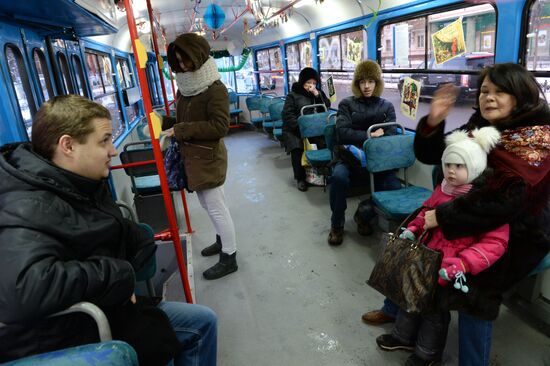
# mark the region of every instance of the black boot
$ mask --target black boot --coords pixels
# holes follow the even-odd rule
[[[219,262],[204,272],[203,273],[204,278],[208,280],[212,280],[220,278],[236,271],[238,268],[236,260],[236,252],[230,255],[222,252],[220,252],[220,257]]]
[[[222,246],[221,237],[218,235],[216,235],[216,242],[209,246],[205,248],[201,251],[201,255],[207,257],[205,256],[210,256],[218,254],[221,252]]]

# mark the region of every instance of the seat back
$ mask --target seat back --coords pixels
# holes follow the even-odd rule
[[[93,365],[100,366],[137,366],[138,362],[137,355],[134,349],[127,343],[120,341],[113,341],[109,324],[107,318],[101,309],[92,303],[86,302],[80,302],[63,311],[54,314],[49,317],[55,317],[77,312],[83,312],[90,316],[96,323],[101,343],[94,343],[50,352],[27,357],[3,364],[5,366],[89,366]],[[0,322],[0,327],[5,326]]]
[[[323,136],[325,127],[327,123],[328,112],[321,112],[323,113],[318,113],[302,115],[298,118],[298,123],[300,131],[302,138],[306,138],[318,136]],[[304,110],[304,108],[301,109]]]
[[[324,135],[327,148],[332,153],[334,146],[335,127],[337,127],[333,124],[330,123],[325,126],[324,131]]]
[[[278,100],[277,100],[270,104],[268,108],[270,119],[273,121],[281,120],[282,118],[282,113],[284,106],[284,101]]]
[[[245,101],[247,108],[250,112],[256,111],[260,111],[261,109],[262,97],[260,96],[252,96],[246,98]]]
[[[124,170],[131,178],[132,190],[134,193],[144,195],[158,193],[161,191],[160,185],[160,181],[157,168],[155,164],[144,165],[129,167],[125,167]],[[135,142],[126,144],[120,154],[120,159],[123,164],[133,163],[151,160],[155,159],[153,151],[149,141],[144,141],[142,142]]]
[[[407,134],[384,136],[374,138],[370,137],[365,141],[363,147],[366,157],[366,168],[369,172],[372,200],[375,206],[386,219],[395,222],[400,222],[423,203],[430,196],[431,191],[423,187],[409,186],[407,175],[407,168],[413,165],[416,159],[414,153],[414,136]],[[404,174],[405,186],[397,189],[376,191],[373,173],[395,170],[397,169],[403,169]],[[369,137],[372,132],[381,127],[390,125],[392,124],[379,124],[371,126],[367,132]],[[405,132],[404,127],[401,132]]]
[[[238,98],[237,93],[233,91],[229,91],[228,95],[229,97],[229,104],[232,105],[236,105],[238,102]]]
[[[376,138],[370,138],[365,141],[363,146],[366,156],[366,167],[368,171],[372,173],[381,172],[389,170],[401,169],[405,169],[413,165],[415,161],[414,149],[413,145],[414,141],[414,136],[408,135],[394,135],[392,136],[383,136]]]

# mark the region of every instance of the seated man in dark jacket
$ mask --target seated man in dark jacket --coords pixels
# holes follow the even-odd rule
[[[176,365],[182,365],[200,357],[201,365],[215,365],[217,337],[216,315],[205,306],[163,301],[156,307],[135,302],[135,274],[154,254],[156,248],[152,239],[141,227],[122,217],[108,190],[106,182],[111,160],[117,154],[112,141],[111,115],[106,108],[80,96],[67,95],[53,98],[44,103],[33,119],[32,145],[25,143],[6,145],[0,148],[0,317],[0,362],[85,343],[98,342],[97,331],[87,315],[76,314],[47,318],[52,314],[63,310],[78,302],[85,301],[96,304],[107,314],[114,339],[126,341],[136,349],[141,365],[163,365],[173,358]]]
[[[340,102],[338,109],[336,128],[337,145],[353,145],[361,151],[364,142],[367,138],[367,129],[374,124],[397,121],[393,105],[388,101],[380,97],[384,89],[380,66],[376,62],[368,60],[358,64],[355,70],[352,85],[353,96],[347,97]],[[355,161],[345,161],[339,160],[333,170],[330,180],[330,204],[332,213],[331,222],[331,229],[327,240],[330,245],[340,245],[343,240],[346,204],[346,194],[351,182],[355,185],[368,185],[368,174],[359,160]],[[400,183],[393,172],[389,173],[378,173],[374,175],[376,190],[388,190],[400,188]],[[372,231],[368,221],[372,218],[372,213],[354,217],[358,225],[358,232],[362,235],[369,235]],[[371,131],[371,136],[375,138],[384,135],[393,135],[396,131],[395,125]]]

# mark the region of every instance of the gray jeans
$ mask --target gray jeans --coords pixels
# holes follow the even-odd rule
[[[450,319],[450,313],[447,311],[428,314],[410,314],[400,309],[397,315],[396,322],[392,332],[392,335],[401,342],[408,344],[415,344],[415,354],[421,358],[428,361],[437,360],[441,359],[446,344],[446,340]]]

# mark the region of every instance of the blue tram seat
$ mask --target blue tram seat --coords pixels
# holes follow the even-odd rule
[[[237,93],[233,91],[229,91],[228,96],[229,94],[229,110],[230,118],[235,121],[235,125],[239,123],[239,116],[243,111],[243,110],[239,108],[239,99]]]
[[[330,112],[328,116],[327,117],[327,124],[324,129],[324,135],[327,148],[331,153],[332,156],[332,154],[334,146],[334,141],[336,122],[336,112]]]
[[[131,189],[134,194],[134,202],[139,220],[148,224],[153,228],[155,232],[159,232],[167,227],[168,220],[166,216],[159,175],[155,164],[148,164],[139,166],[129,167],[125,167],[124,170],[131,180]],[[152,148],[147,140],[142,142],[135,142],[126,144],[120,154],[120,160],[124,164],[151,160],[155,160]]]
[[[278,99],[272,102],[268,107],[270,121],[264,123],[264,129],[270,130],[275,138],[280,139],[282,136],[282,127],[283,123],[282,118],[282,113],[284,105],[284,100]]]
[[[330,113],[326,111],[326,106],[323,104],[314,104],[302,108],[301,115],[298,119],[298,124],[302,138],[308,138],[320,136],[324,136],[326,126]],[[332,153],[327,147],[322,149],[305,151],[306,158],[311,165],[312,166],[317,168],[326,167],[332,158]],[[318,108],[325,109],[325,112],[309,114],[304,114],[304,111],[308,109],[314,109]]]
[[[415,163],[414,147],[413,149],[414,136],[407,134],[399,134],[401,135],[384,136],[376,138],[369,138],[365,141],[363,146],[366,156],[366,167],[369,172],[372,196],[372,201],[386,219],[396,222],[400,222],[421,205],[432,193],[429,189],[409,185],[407,177],[407,169]],[[373,173],[387,171],[398,169],[403,169],[405,182],[405,186],[400,189],[388,191],[375,191]],[[368,131],[368,136],[370,136],[370,132],[382,127],[397,123],[383,123],[371,126]],[[403,126],[401,131],[405,131]]]
[[[546,270],[550,268],[550,251],[530,274],[531,275],[535,275]]]
[[[253,112],[257,112],[261,114],[261,109],[262,99],[264,99],[260,96],[250,96],[252,97],[247,97],[245,101],[250,117],[250,121],[254,126],[259,127],[257,128],[262,127],[262,126],[264,119],[263,114],[259,117],[253,117]]]
[[[138,366],[137,354],[129,344],[121,341],[113,341],[109,325],[106,317],[99,307],[91,303],[86,302],[82,302],[72,306],[68,309],[52,315],[53,316],[59,316],[74,312],[83,312],[91,316],[96,322],[100,339],[100,343],[93,343],[54,351],[27,357],[3,364],[3,366],[109,366]]]

